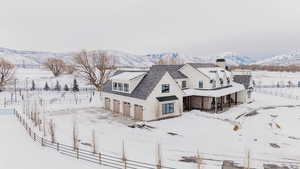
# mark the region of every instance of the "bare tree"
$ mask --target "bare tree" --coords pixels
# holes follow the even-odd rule
[[[8,84],[12,82],[14,77],[15,69],[15,68],[14,64],[10,63],[10,62],[3,59],[0,59],[0,90]]]
[[[66,64],[64,70],[65,73],[69,74],[73,74],[75,70],[75,69],[74,65],[70,64]]]
[[[65,68],[65,64],[63,60],[61,59],[53,58],[49,58],[44,64],[53,74],[54,76],[58,76],[62,74],[64,72]]]
[[[178,57],[163,57],[165,58],[160,58],[159,60],[155,62],[155,64],[160,65],[170,65],[183,64],[183,60]]]
[[[98,50],[94,51],[90,51],[82,50],[81,52],[77,53],[74,57],[75,67],[76,69],[83,78],[84,79],[90,84],[94,86],[97,90],[101,91],[103,88],[104,83],[108,80],[108,78],[112,71],[116,68],[115,65],[115,59],[113,56],[109,56],[106,52]]]

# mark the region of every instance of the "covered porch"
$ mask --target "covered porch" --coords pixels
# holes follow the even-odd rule
[[[211,112],[219,113],[227,110],[236,105],[243,103],[245,103],[245,91],[246,93],[244,86],[239,84],[234,84],[236,85],[224,88],[222,88],[209,90],[197,89],[190,89],[184,90],[185,94],[183,98],[183,107],[184,111],[189,111],[195,109]]]

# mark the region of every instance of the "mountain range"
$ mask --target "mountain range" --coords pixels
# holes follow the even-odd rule
[[[195,62],[214,63],[217,58],[222,58],[226,59],[227,64],[232,65],[247,65],[251,64],[270,65],[283,65],[300,64],[300,50],[293,51],[288,53],[272,57],[263,58],[255,57],[244,56],[233,52],[225,52],[217,55],[211,56],[198,56],[200,57],[181,55],[175,52],[158,53],[154,54],[138,55],[128,53],[115,50],[105,50],[108,54],[115,57],[117,62],[117,65],[122,66],[131,66],[146,67],[150,66],[156,62],[160,59],[170,57],[179,59],[186,63],[189,62]],[[19,50],[4,48],[0,48],[0,58],[3,58],[15,64],[27,64],[38,65],[43,63],[46,59],[51,58],[59,58],[63,59],[67,62],[70,62],[72,57],[75,52],[70,52],[62,53],[54,52],[32,51]]]

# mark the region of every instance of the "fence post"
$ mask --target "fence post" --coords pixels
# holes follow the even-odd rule
[[[76,149],[77,155],[77,159],[79,159],[79,148]]]
[[[59,151],[59,143],[57,141],[57,151]]]
[[[41,146],[44,146],[44,140],[42,136],[41,139]]]
[[[127,169],[127,161],[128,160],[124,159],[124,169]]]
[[[34,137],[34,141],[36,141],[36,136],[35,132],[33,133]]]
[[[99,163],[101,166],[102,161],[101,163],[101,152],[99,152]]]

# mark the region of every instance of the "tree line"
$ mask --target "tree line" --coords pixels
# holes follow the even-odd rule
[[[232,70],[240,69],[247,70],[251,70],[255,71],[256,70],[271,71],[288,72],[299,72],[300,70],[300,66],[298,65],[289,65],[285,66],[271,65],[241,65],[237,66],[230,66],[229,69]]]

